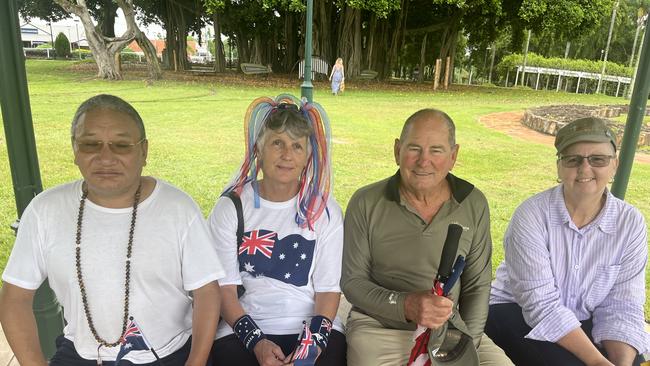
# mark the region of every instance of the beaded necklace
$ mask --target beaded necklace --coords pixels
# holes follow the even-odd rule
[[[141,183],[134,196],[133,208],[132,212],[127,249],[125,277],[124,310],[122,329],[119,340],[113,342],[109,342],[101,338],[98,334],[93,321],[90,311],[84,282],[81,269],[81,238],[83,214],[86,199],[88,195],[87,189],[83,189],[83,193],[80,201],[78,213],[76,239],[76,271],[78,283],[80,289],[84,311],[90,329],[95,339],[100,346],[110,347],[114,347],[120,344],[121,337],[125,333],[127,325],[129,313],[130,277],[131,264],[130,261],[132,252],[133,240],[138,205],[140,200],[141,190]]]

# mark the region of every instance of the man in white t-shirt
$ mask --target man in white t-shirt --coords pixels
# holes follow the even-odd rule
[[[71,132],[75,163],[84,179],[49,189],[35,197],[22,215],[16,241],[2,278],[4,282],[0,298],[0,319],[8,341],[21,366],[48,365],[40,348],[32,306],[35,290],[47,279],[64,311],[66,323],[64,334],[57,339],[57,352],[49,362],[50,366],[88,366],[120,360],[119,365],[205,366],[207,362],[218,322],[220,298],[218,280],[225,275],[201,212],[189,196],[164,181],[141,175],[147,157],[148,145],[142,120],[136,110],[122,99],[108,95],[98,95],[82,103],[74,116]]]

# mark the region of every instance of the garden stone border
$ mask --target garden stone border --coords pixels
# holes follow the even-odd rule
[[[597,117],[605,119],[609,127],[613,130],[616,135],[617,145],[620,146],[625,128],[625,125],[607,118],[617,117],[623,114],[627,114],[629,110],[629,105],[604,105],[598,106],[576,105],[551,105],[528,109],[525,112],[522,120],[522,124],[529,128],[542,133],[555,136],[558,130],[568,123],[576,119],[586,117]],[[650,127],[642,126],[637,146],[650,146]],[[645,116],[650,115],[650,108],[646,108]]]

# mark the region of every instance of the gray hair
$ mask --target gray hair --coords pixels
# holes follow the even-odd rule
[[[453,121],[449,115],[442,111],[437,109],[431,108],[426,108],[418,111],[411,115],[405,122],[400,135],[400,141],[404,141],[406,137],[410,130],[411,125],[416,121],[423,118],[432,119],[440,119],[445,122],[447,126],[449,135],[449,140],[450,147],[456,146],[455,133],[455,125]]]
[[[71,138],[74,140],[76,130],[78,126],[81,116],[87,112],[92,110],[104,108],[120,112],[129,116],[137,125],[142,140],[146,138],[145,128],[141,117],[134,107],[124,100],[116,96],[105,94],[99,94],[84,101],[78,108],[73,118],[71,126]]]
[[[266,135],[269,129],[279,134],[285,132],[294,140],[304,137],[308,138],[313,135],[314,131],[308,120],[298,108],[297,106],[291,105],[291,107],[274,107],[259,135],[256,142],[257,144],[258,151],[261,152],[266,142]],[[311,152],[311,146],[308,141],[307,146],[307,152]]]

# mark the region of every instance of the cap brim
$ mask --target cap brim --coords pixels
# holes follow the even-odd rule
[[[611,139],[601,134],[588,134],[586,135],[579,135],[571,138],[567,138],[561,145],[557,146],[558,153],[564,151],[568,147],[576,143],[583,142],[608,143],[615,143]]]

